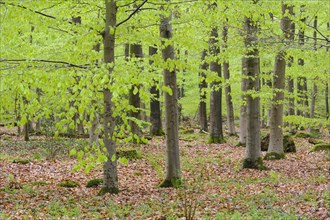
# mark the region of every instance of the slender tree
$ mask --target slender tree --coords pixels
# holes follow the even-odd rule
[[[226,60],[227,61],[223,62],[223,68],[224,80],[226,80],[225,89],[226,104],[227,114],[227,121],[228,131],[229,135],[236,135],[235,127],[234,122],[234,110],[233,105],[231,91],[231,87],[229,82],[228,84],[228,81],[230,78],[229,62]],[[224,45],[223,47],[225,51],[227,47],[228,33],[228,28],[227,24],[228,22],[228,18],[223,28],[222,34],[223,36],[223,40]]]
[[[181,180],[180,156],[179,152],[178,129],[178,112],[177,81],[175,68],[170,68],[168,64],[163,70],[164,80],[164,86],[171,91],[164,91],[165,105],[165,124],[166,146],[166,176],[164,181],[159,185],[162,187],[172,187],[177,185]],[[175,59],[174,48],[173,44],[165,43],[172,39],[172,25],[171,21],[172,17],[172,14],[166,15],[161,14],[160,23],[160,36],[163,42],[162,54],[164,62],[167,63],[173,62]],[[160,6],[162,11],[168,13],[168,11],[165,11],[164,6]],[[166,0],[167,4],[172,2],[170,0]]]
[[[108,193],[118,193],[117,159],[115,158],[116,154],[116,142],[114,138],[115,125],[115,119],[113,115],[114,109],[114,104],[112,100],[113,95],[108,86],[103,89],[104,103],[104,140],[103,138],[104,145],[107,151],[107,160],[104,164],[103,171],[104,178],[103,179],[103,187],[99,193],[101,195]],[[115,0],[105,0],[105,11],[106,15],[105,20],[105,27],[103,35],[104,53],[104,60],[105,64],[114,64],[115,46],[115,34],[116,26],[117,6]],[[112,79],[113,67],[108,67],[108,77],[112,83]]]
[[[207,117],[206,98],[206,91],[207,87],[206,76],[205,72],[208,68],[208,66],[209,66],[205,60],[207,54],[207,50],[203,50],[201,60],[199,75],[199,118],[200,130],[203,131],[207,131],[208,129]]]
[[[141,104],[140,95],[139,91],[141,86],[140,84],[133,84],[130,89],[129,94],[129,105],[130,103],[132,109],[130,111],[130,117],[134,118],[134,119],[130,121],[131,132],[138,137],[141,137],[142,133],[142,132],[139,126],[134,120],[141,120],[141,112],[140,108]],[[129,44],[131,58],[140,58],[140,60],[143,56],[142,49],[142,45],[140,44],[131,44],[130,46]],[[138,138],[137,138],[133,136],[133,142],[139,142]],[[138,75],[136,76],[132,76],[135,77],[139,77]],[[138,63],[135,64],[138,65]]]
[[[151,125],[150,130],[151,135],[155,135],[158,136],[163,135],[162,123],[161,116],[161,111],[159,98],[160,98],[159,86],[159,82],[157,78],[155,76],[153,79],[153,84],[151,87],[150,91],[151,95],[150,106],[150,121]],[[152,67],[153,61],[152,56],[156,55],[157,53],[157,48],[150,45],[149,50],[149,63],[151,67],[151,71],[155,71]]]

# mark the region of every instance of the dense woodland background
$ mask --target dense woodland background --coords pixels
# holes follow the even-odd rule
[[[188,1],[109,0],[101,1],[0,1],[0,166],[0,196],[0,218],[53,218],[186,219],[329,219],[329,140],[330,3],[326,1]]]

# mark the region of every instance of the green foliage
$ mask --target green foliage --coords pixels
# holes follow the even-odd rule
[[[72,180],[64,180],[66,181],[61,181],[63,182],[59,183],[59,186],[67,188],[74,188],[80,186],[80,184]]]

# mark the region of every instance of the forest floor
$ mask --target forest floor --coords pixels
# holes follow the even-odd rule
[[[83,149],[87,144],[87,140],[79,139],[46,139],[42,137],[33,136],[29,142],[25,142],[19,137],[7,135],[0,135],[0,219],[185,219],[190,211],[193,219],[330,219],[330,176],[329,169],[330,165],[328,151],[311,152],[312,146],[306,138],[294,138],[298,152],[286,154],[286,159],[275,161],[263,161],[269,169],[262,171],[247,169],[241,170],[242,159],[244,155],[244,148],[235,146],[238,141],[237,137],[229,137],[225,144],[205,144],[208,135],[195,132],[180,134],[180,149],[182,172],[184,180],[184,186],[180,188],[159,188],[158,186],[164,176],[164,137],[156,137],[149,141],[150,144],[134,146],[141,154],[143,158],[136,160],[131,160],[126,164],[118,163],[118,171],[120,192],[115,195],[96,196],[101,187],[86,188],[86,183],[93,178],[102,178],[102,164],[98,165],[87,174],[82,170],[75,172],[71,170],[78,160],[68,154],[72,148]],[[66,188],[59,185],[63,180],[74,180],[80,185],[73,188]],[[330,136],[323,135],[322,140],[330,143]],[[20,159],[27,159],[26,164]]]

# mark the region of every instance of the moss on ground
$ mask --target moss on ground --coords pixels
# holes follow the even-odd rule
[[[120,148],[118,149],[117,149],[116,153],[116,157],[119,158],[125,158],[129,160],[134,160],[141,159],[142,157],[140,153],[140,151],[139,153],[136,149],[124,148]]]
[[[108,193],[111,194],[118,194],[119,190],[118,188],[111,188],[103,187],[99,192],[97,195],[100,196],[102,196]]]
[[[64,180],[66,181],[62,181],[59,185],[59,186],[67,188],[74,188],[80,186],[80,184],[72,180]]]
[[[313,152],[320,151],[329,151],[330,153],[330,143],[318,143],[320,144],[316,144],[313,148],[312,150]]]
[[[89,180],[86,185],[87,188],[95,187],[99,186],[103,184],[103,179],[99,178],[97,178],[95,179]]]
[[[267,153],[264,158],[264,160],[278,160],[283,159],[285,158],[285,154],[283,153],[269,152],[271,153]]]
[[[255,160],[248,159],[244,159],[242,167],[243,169],[245,168],[261,170],[267,170],[267,168],[263,163],[263,161],[261,157],[260,157]]]
[[[18,159],[14,159],[13,162],[14,163],[23,164],[27,164],[31,162],[29,159],[25,159],[19,158]]]

